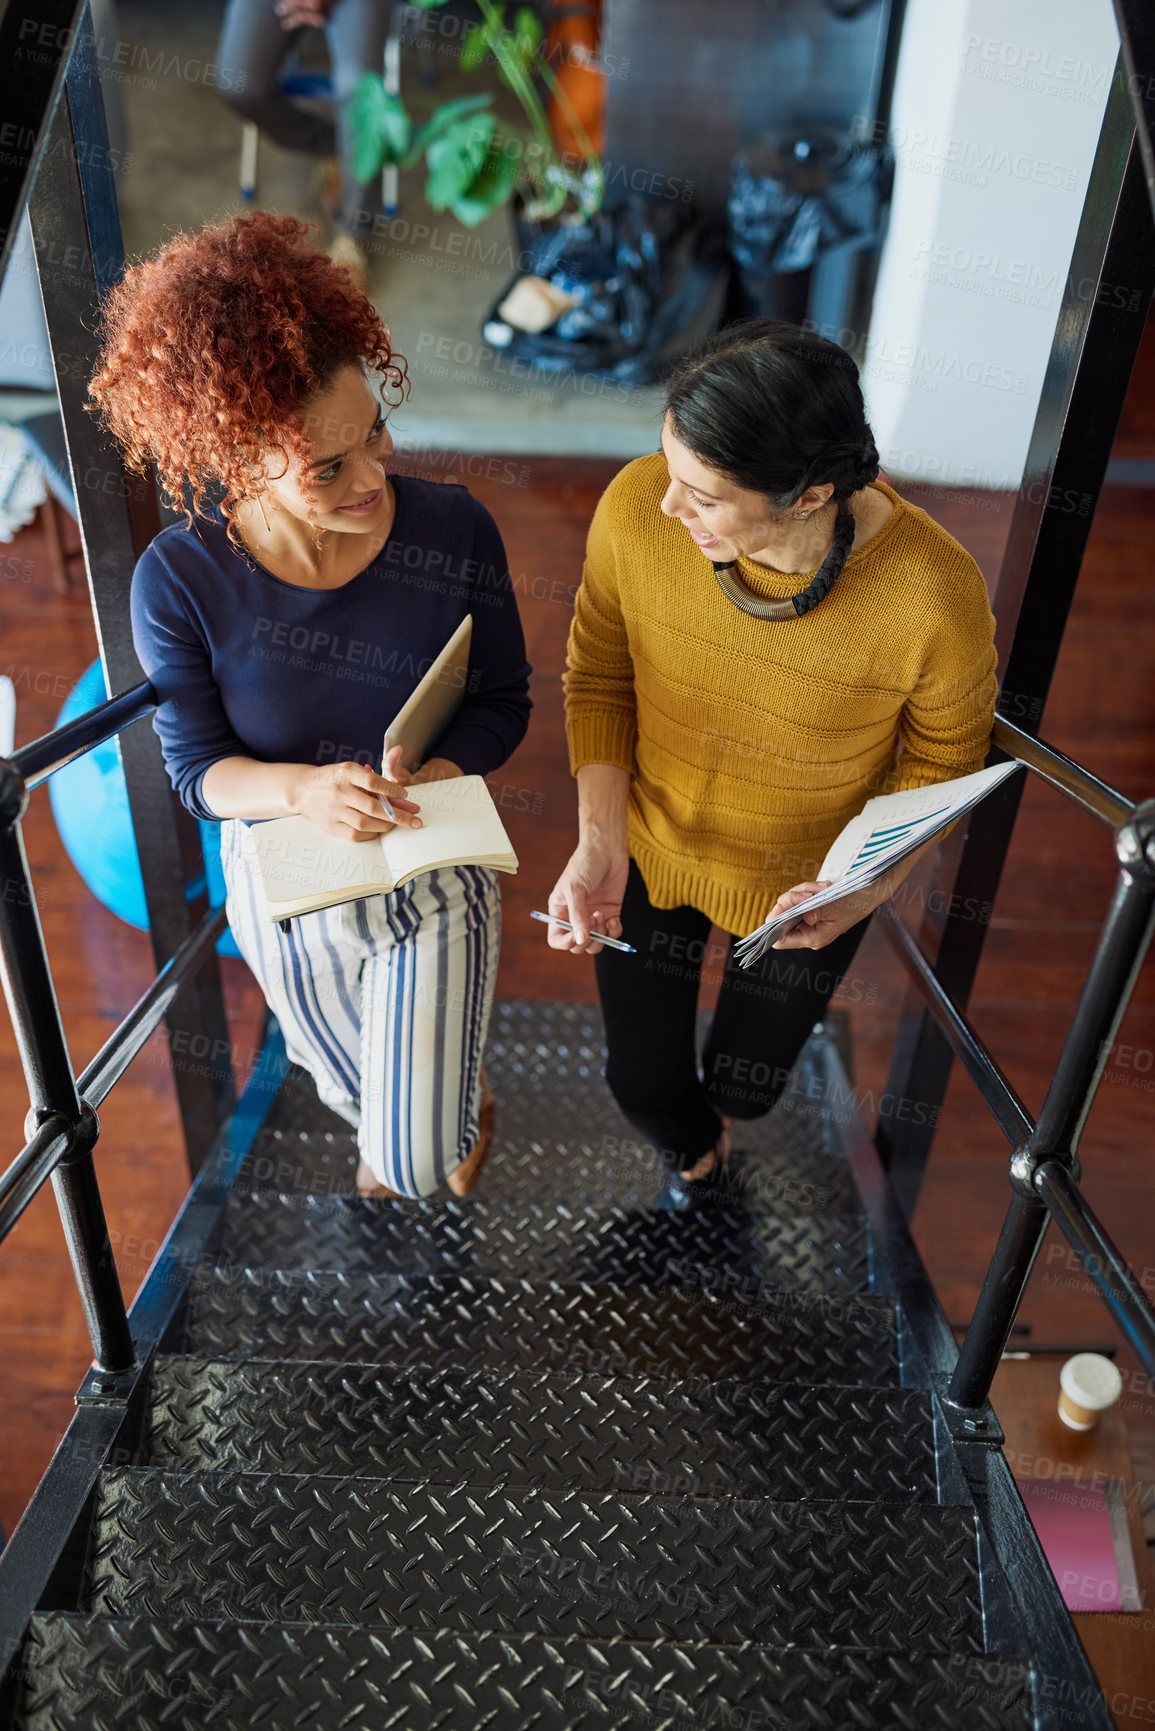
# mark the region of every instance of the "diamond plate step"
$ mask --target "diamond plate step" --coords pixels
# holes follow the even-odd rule
[[[105,1614],[399,1625],[416,1628],[724,1641],[814,1647],[872,1647],[981,1653],[982,1625],[974,1511],[910,1504],[745,1500],[386,1484],[381,1481],[222,1473],[203,1475],[119,1468],[100,1476],[81,1609]]]
[[[936,1501],[937,1488],[930,1399],[923,1391],[679,1383],[661,1380],[449,1371],[382,1371],[369,1366],[216,1362],[164,1356],[154,1363],[145,1457],[148,1464],[186,1470],[237,1470],[377,1477],[404,1480],[659,1492],[680,1495]]]
[[[563,1189],[550,1208],[491,1200],[400,1205],[390,1202],[302,1195],[231,1195],[215,1259],[225,1266],[322,1269],[372,1273],[493,1275],[596,1283],[707,1288],[714,1291],[756,1290],[762,1285],[797,1286],[828,1293],[865,1292],[870,1287],[867,1228],[862,1218],[817,1220],[788,1214],[773,1218],[753,1214],[739,1203],[694,1201],[686,1210],[579,1213],[566,1206]]]
[[[666,1174],[656,1153],[623,1136],[602,1139],[603,1145],[558,1140],[556,1133],[544,1141],[509,1134],[516,1121],[504,1110],[476,1201],[496,1198],[516,1204],[548,1208],[562,1198],[575,1211],[652,1208],[666,1189]],[[301,1105],[293,1127],[277,1126],[263,1130],[233,1188],[251,1194],[354,1197],[358,1149],[350,1127],[318,1103],[311,1079],[299,1082]],[[734,1186],[752,1208],[846,1215],[863,1213],[847,1162],[833,1155],[781,1146],[758,1153],[742,1150],[735,1156]],[[437,1193],[440,1201],[450,1194],[447,1189]]]
[[[200,1731],[207,1726],[283,1731],[340,1726],[342,1731],[605,1731],[612,1726],[729,1725],[748,1731],[829,1731],[842,1725],[870,1731],[1029,1731],[1031,1670],[1025,1660],[893,1651],[807,1651],[541,1637],[340,1627],[117,1619],[50,1613],[35,1617],[21,1660],[17,1731]]]
[[[190,1356],[229,1359],[298,1358],[329,1362],[540,1370],[821,1384],[895,1384],[900,1378],[893,1303],[873,1295],[832,1298],[803,1291],[769,1290],[756,1298],[596,1285],[532,1285],[526,1281],[202,1268],[195,1270],[184,1308],[164,1347]]]
[[[573,1210],[649,1208],[665,1188],[665,1173],[658,1155],[640,1140],[621,1115],[603,1080],[604,1042],[600,1010],[595,1006],[524,1000],[495,1001],[485,1061],[498,1103],[497,1134],[480,1195],[550,1206],[563,1194]],[[737,1176],[753,1206],[797,1213],[857,1214],[862,1210],[845,1159],[827,1152],[817,1105],[785,1101],[765,1118],[737,1126]],[[237,1185],[245,1189],[352,1196],[357,1151],[349,1126],[319,1103],[311,1078],[295,1067],[288,1075]]]

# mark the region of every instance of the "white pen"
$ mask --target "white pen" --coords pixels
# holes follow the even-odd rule
[[[387,818],[393,823],[397,822],[396,814],[389,800],[384,796],[378,794],[377,796]]]
[[[591,930],[590,939],[601,943],[611,948],[628,953],[636,953],[635,947],[622,941]],[[543,922],[557,924],[565,930],[573,932],[575,927],[569,922],[554,915],[536,910],[531,910],[530,917]]]

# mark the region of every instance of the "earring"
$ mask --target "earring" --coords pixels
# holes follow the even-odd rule
[[[802,512],[797,515],[802,519],[806,519],[811,514],[808,512]]]
[[[267,533],[271,533],[269,522],[265,510],[263,502],[263,495],[257,495],[256,500]]]

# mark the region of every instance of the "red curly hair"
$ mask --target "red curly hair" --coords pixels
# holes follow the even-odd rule
[[[269,475],[264,463],[271,450],[310,461],[303,420],[303,407],[347,365],[363,362],[403,398],[410,386],[405,362],[393,349],[387,328],[351,275],[308,241],[311,226],[293,217],[257,212],[228,219],[193,235],[179,234],[144,262],[131,267],[104,300],[100,364],[88,390],[94,407],[122,448],[129,468],[139,473],[154,463],[163,492],[176,509],[207,516],[205,484],[216,481],[224,489],[221,505],[231,539],[237,540],[231,514],[237,500]],[[193,511],[183,497],[188,484]]]

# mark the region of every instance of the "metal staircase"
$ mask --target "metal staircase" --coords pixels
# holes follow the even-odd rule
[[[1032,1631],[1022,1628],[927,1382],[917,1326],[896,1300],[884,1234],[873,1228],[828,1118],[778,1111],[743,1137],[745,1152],[730,1184],[690,1198],[635,1147],[600,1078],[600,1016],[586,1007],[499,1002],[487,1062],[501,1110],[500,1137],[476,1201],[376,1202],[352,1196],[353,1136],[293,1071],[228,1187],[210,1161],[195,1190],[221,1204],[195,1261],[181,1227],[149,1283],[188,1282],[67,1549],[75,1563],[31,1621],[18,1663],[13,1731],[169,1726],[603,1727],[615,1724],[1007,1728],[1033,1725]],[[804,1061],[815,1079],[824,1042],[819,1035]]]
[[[923,1109],[865,1126],[830,1033],[815,1032],[794,1090],[769,1119],[746,1129],[733,1183],[687,1197],[633,1144],[604,1087],[597,1012],[536,1002],[498,1005],[488,1054],[502,1136],[476,1198],[388,1204],[354,1197],[351,1135],[288,1066],[275,1028],[238,1103],[213,948],[225,916],[209,911],[197,829],[168,788],[128,627],[131,569],[160,524],[154,487],[126,473],[84,406],[97,303],[123,261],[92,26],[84,0],[0,1],[0,101],[14,145],[0,156],[0,269],[28,204],[96,617],[111,702],[0,763],[0,971],[30,1094],[26,1144],[0,1175],[0,1241],[51,1180],[94,1348],[72,1423],[0,1561],[0,1731],[384,1731],[407,1727],[545,1731],[609,1727],[1109,1731],[1112,1721],[1010,1476],[987,1392],[1049,1222],[1072,1243],[1141,1364],[1155,1376],[1155,1312],[1079,1190],[1078,1137],[1155,921],[1155,801],[1138,807],[1035,738],[1155,278],[1155,35],[1138,0],[1116,0],[1122,40],[997,592],[1002,708],[1031,725],[996,724],[994,742],[1111,829],[1119,867],[1116,894],[1037,1123],[965,1018],[986,927],[951,911],[993,904],[1024,777],[1009,780],[947,844],[941,915],[915,936],[893,913],[878,916],[913,982],[892,1055],[887,1095]],[[28,793],[64,763],[114,734],[121,742],[158,978],[79,1076],[65,1042],[20,831]],[[967,1338],[959,1351],[907,1230],[954,1057],[977,1085],[1012,1147],[1008,1212]],[[93,1160],[103,1098],[164,1023],[194,1185],[129,1315],[125,1313]],[[38,48],[25,64],[16,49],[32,24]]]

